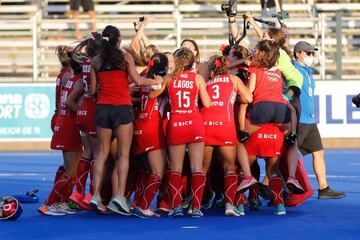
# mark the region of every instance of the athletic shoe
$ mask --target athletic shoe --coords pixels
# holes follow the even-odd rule
[[[275,208],[274,214],[277,215],[286,215],[286,211],[284,205],[282,204],[278,204]]]
[[[212,190],[208,199],[203,199],[202,208],[205,209],[210,209],[212,206],[216,196],[216,193],[213,191]]]
[[[203,216],[203,214],[201,210],[197,208],[193,208],[192,211],[192,217],[195,218],[199,218]]]
[[[81,211],[82,210],[77,204],[70,200],[68,203],[69,208],[70,208],[77,211]]]
[[[225,200],[224,195],[225,194],[221,193],[221,197],[220,198],[215,200],[215,207],[218,208],[224,208],[225,206]]]
[[[90,211],[92,210],[92,207],[90,205],[90,201],[92,197],[92,195],[93,194],[89,193],[82,199],[82,201],[77,204],[81,207],[79,208],[81,208],[85,210]]]
[[[292,177],[288,177],[286,185],[290,192],[296,194],[300,194],[304,193],[304,190],[296,178]]]
[[[245,214],[245,210],[243,205],[242,204],[238,204],[240,205],[236,206],[236,209],[238,213],[242,216],[246,215]]]
[[[257,199],[253,198],[249,198],[249,204],[250,210],[259,210],[262,205],[262,203],[260,199],[258,197]]]
[[[128,202],[126,197],[122,196],[117,196],[112,199],[108,205],[109,210],[111,208],[112,208],[111,210],[122,215],[129,216],[131,215],[129,202]],[[114,211],[114,204],[117,209],[117,211]],[[110,204],[110,208],[109,206]]]
[[[93,210],[99,213],[106,213],[107,211],[106,207],[102,204],[102,199],[100,197],[96,196],[92,196],[91,200],[90,200],[89,204]]]
[[[135,206],[133,210],[133,215],[134,215],[140,218],[147,218],[156,217],[160,217],[160,215],[151,209],[150,208],[143,210],[145,209],[138,208],[140,207]]]
[[[236,192],[242,192],[244,191],[251,186],[257,183],[257,180],[252,176],[248,179],[243,179],[240,184],[237,188]]]
[[[183,215],[183,208],[180,206],[174,208],[169,212],[168,216],[171,217],[182,217]]]
[[[272,194],[270,189],[268,185],[265,185],[261,183],[258,183],[259,194],[263,199],[267,200],[271,200],[272,198]]]
[[[225,215],[228,216],[235,216],[237,217],[241,215],[240,212],[238,212],[237,208],[230,203],[226,203],[225,206]]]
[[[320,190],[318,190],[318,199],[340,199],[345,197],[345,193],[341,192],[338,192],[334,190],[328,186],[324,189]]]
[[[187,215],[192,215],[192,209],[193,208],[189,207],[187,213]]]
[[[191,195],[185,195],[187,196],[183,196],[182,203],[182,208],[189,208],[191,200]]]
[[[67,214],[63,211],[57,208],[53,205],[48,206],[46,205],[41,205],[38,209],[39,212],[44,215],[53,216],[63,216]]]
[[[66,213],[67,214],[71,214],[69,215],[75,214],[79,211],[78,210],[72,209],[68,206],[68,203],[64,202],[62,203],[55,203],[54,206],[58,209]]]
[[[110,201],[106,207],[106,208],[112,212],[122,215],[126,216],[130,216],[131,214],[130,212],[128,213],[123,212],[119,210],[119,209],[115,203],[111,201]]]

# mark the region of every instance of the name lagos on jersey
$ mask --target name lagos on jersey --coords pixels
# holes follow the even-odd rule
[[[173,85],[174,88],[178,88],[193,89],[193,83],[194,83],[193,81],[185,80],[174,80]]]

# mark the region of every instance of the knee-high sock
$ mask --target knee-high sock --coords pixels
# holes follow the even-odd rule
[[[133,203],[134,206],[138,204],[142,196],[143,192],[145,188],[145,184],[149,176],[149,174],[145,172],[141,171],[142,172],[138,172],[138,173],[135,186],[135,193]]]
[[[155,174],[151,174],[147,180],[145,184],[145,188],[142,195],[140,202],[139,201],[138,206],[142,209],[148,209],[151,205],[151,203],[154,197],[158,191],[160,187],[161,181],[161,177]]]
[[[259,199],[258,198],[259,189],[257,184],[252,185],[249,189],[249,198],[255,199]]]
[[[93,183],[94,175],[94,162],[95,160],[94,157],[90,163],[90,168],[89,170],[90,174],[89,174],[90,176],[89,191],[91,195],[93,195],[94,187],[94,181]]]
[[[90,167],[91,160],[83,157],[81,157],[77,168],[76,179],[76,188],[77,192],[81,194],[85,194],[86,182],[88,175]]]
[[[204,190],[206,178],[205,174],[201,172],[194,172],[191,178],[191,184],[192,198],[191,202],[192,208],[201,208],[201,204]]]
[[[171,204],[170,204],[172,208],[178,207],[182,205],[182,183],[181,174],[178,172],[170,172],[168,176],[169,176],[168,181],[169,185],[170,201]]]
[[[275,207],[276,206],[279,204],[284,204],[283,198],[282,181],[280,177],[271,177],[269,180],[269,186],[272,193],[273,198],[274,202]]]
[[[237,194],[236,192],[235,201],[235,206],[244,205],[245,205],[245,193],[238,192]]]
[[[73,185],[73,178],[66,172],[65,171],[62,175],[54,185],[48,197],[45,202],[46,205],[50,205],[57,202],[63,202],[67,200],[67,196],[69,195],[69,191],[70,191]]]
[[[236,174],[233,172],[228,172],[230,173],[226,173],[224,179],[224,188],[225,202],[227,203],[231,203],[233,206],[234,204],[234,203],[238,179],[237,174]]]
[[[54,184],[56,183],[65,171],[65,169],[63,165],[60,165],[57,170],[55,176],[54,180]]]
[[[164,177],[160,186],[157,202],[157,207],[159,208],[163,206],[163,205],[168,206],[170,206],[170,197],[169,186],[168,182],[170,171],[166,171]]]
[[[181,175],[182,187],[182,195],[185,196],[188,194],[188,179],[189,179],[187,175],[183,175],[182,177]]]

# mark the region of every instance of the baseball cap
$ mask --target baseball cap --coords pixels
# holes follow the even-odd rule
[[[303,41],[300,41],[296,43],[294,47],[294,53],[296,53],[302,51],[307,52],[311,52],[318,51],[318,48],[316,48],[311,45],[307,42]]]

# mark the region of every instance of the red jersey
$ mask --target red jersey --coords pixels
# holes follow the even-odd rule
[[[71,68],[62,68],[56,79],[56,87],[55,91],[56,95],[55,96],[55,110],[57,110],[60,105],[59,106],[61,99],[61,93],[63,89],[62,88],[62,79],[65,74],[71,72]]]
[[[182,72],[177,76],[172,79],[168,87],[169,99],[171,106],[171,114],[190,114],[195,112],[199,112],[198,105],[198,88],[196,84],[196,73],[187,71],[189,72]]]
[[[255,89],[253,93],[253,104],[256,104],[257,102],[266,101],[272,102],[287,103],[283,98],[282,91],[282,86],[283,82],[281,73],[278,69],[274,67],[270,69],[267,69],[255,67],[249,67],[249,73],[256,73],[256,84]]]
[[[61,116],[65,116],[76,117],[76,112],[71,111],[65,104],[67,98],[73,90],[74,88],[75,83],[79,80],[82,80],[81,76],[83,75],[80,73],[77,74],[75,74],[70,77],[62,91],[61,96],[61,106],[59,115]]]
[[[84,97],[91,98],[95,99],[94,98],[93,94],[91,92],[91,87],[90,89],[91,82],[90,77],[91,67],[91,63],[92,59],[90,58],[86,58],[82,63],[82,78],[84,86]]]
[[[206,83],[206,88],[211,100],[211,107],[207,109],[205,108],[201,110],[202,115],[206,131],[206,145],[232,145],[232,146],[236,145],[236,132],[234,120],[234,104],[236,97],[237,92],[235,87],[228,74],[217,76]]]
[[[97,100],[97,104],[121,105],[132,105],[132,101],[129,92],[128,71],[120,69],[116,69],[109,67],[103,65],[97,73],[97,78],[99,81],[99,91]]]
[[[137,114],[137,118],[144,120],[156,120],[160,118],[163,114],[164,108],[163,98],[162,97],[152,98],[148,97],[151,90],[151,87],[147,86],[142,86],[141,85],[139,94],[141,100],[140,107]],[[162,111],[161,113],[159,112]]]

